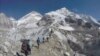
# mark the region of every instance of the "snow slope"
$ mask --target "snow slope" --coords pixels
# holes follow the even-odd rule
[[[10,17],[7,17],[4,13],[0,13],[0,28],[9,28],[13,27],[13,24],[11,20],[10,21]]]
[[[34,22],[32,23],[39,21],[42,17],[42,15],[40,13],[33,11],[28,14],[24,16],[18,20],[18,25],[23,24],[31,23]]]
[[[69,31],[74,31],[75,29],[73,27],[69,26],[59,26],[59,29],[61,29]]]

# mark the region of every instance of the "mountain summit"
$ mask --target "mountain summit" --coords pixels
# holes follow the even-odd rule
[[[18,25],[25,23],[38,21],[39,20],[43,17],[42,16],[40,13],[33,11],[28,14],[24,16],[18,20]]]
[[[13,24],[11,20],[10,21],[10,17],[7,17],[4,13],[0,13],[0,28],[12,28],[13,26]]]

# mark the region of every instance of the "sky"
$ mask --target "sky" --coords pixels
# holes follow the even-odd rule
[[[77,13],[82,14],[90,15],[97,19],[98,20],[100,20],[100,0],[0,0],[0,12],[4,13],[8,16],[11,16],[17,19],[18,19],[27,14],[31,12],[32,11],[36,11],[42,14],[46,13],[50,11],[53,11],[59,9],[63,7],[65,7],[70,10]]]

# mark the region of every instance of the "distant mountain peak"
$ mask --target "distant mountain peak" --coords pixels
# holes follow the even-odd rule
[[[23,19],[22,20],[26,18],[31,17],[37,16],[41,17],[43,16],[39,13],[35,11],[33,11],[29,13],[24,16],[23,17],[19,19],[19,20]],[[38,18],[37,20],[39,20]]]
[[[40,13],[36,11],[33,11],[28,14],[32,14],[41,15]]]
[[[4,13],[0,13],[0,15],[4,16],[5,14]]]
[[[13,27],[12,22],[10,19],[11,18],[7,16],[3,13],[0,13],[0,28],[9,28]]]
[[[39,13],[35,11],[33,11],[29,13],[24,16],[18,20],[18,25],[23,24],[30,22],[35,22],[41,19],[42,17],[43,16]]]
[[[1,18],[4,17],[2,18],[7,17],[4,13],[0,13],[0,18]]]
[[[62,8],[54,11],[52,11],[45,14],[48,15],[57,15],[63,17],[65,17],[69,15],[70,15],[74,14],[65,7]]]
[[[62,8],[57,10],[56,11],[56,12],[64,15],[70,15],[72,12],[65,7]]]
[[[62,8],[57,10],[57,11],[68,12],[70,11],[65,7]]]

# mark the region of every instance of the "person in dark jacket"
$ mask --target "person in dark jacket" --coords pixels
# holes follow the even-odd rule
[[[37,43],[38,47],[37,45],[38,49],[40,45],[40,38],[38,36]]]
[[[51,37],[53,33],[53,30],[51,28],[49,35]]]
[[[45,38],[43,36],[43,44],[45,42]]]
[[[26,56],[30,55],[28,54],[31,53],[31,49],[29,44],[29,40],[24,40],[22,41],[21,52],[25,54],[25,56]]]
[[[47,39],[47,42],[49,42],[49,36],[45,39]]]

